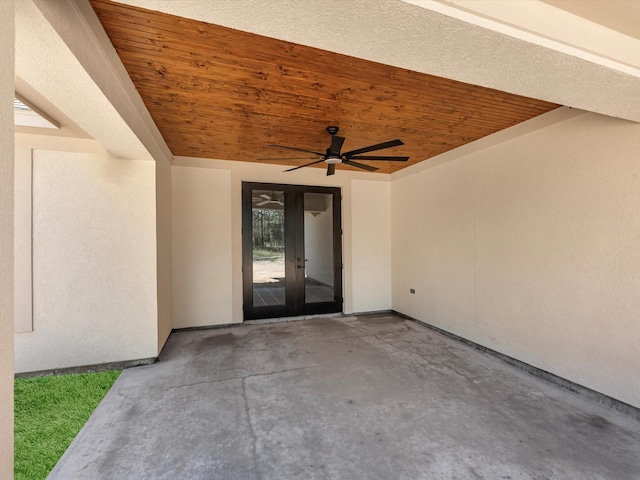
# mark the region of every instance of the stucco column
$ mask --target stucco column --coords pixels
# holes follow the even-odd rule
[[[13,479],[13,386],[14,364],[13,334],[14,312],[13,256],[14,246],[14,201],[13,196],[14,174],[14,127],[12,102],[14,97],[14,57],[15,35],[14,0],[2,0],[0,4],[0,16],[3,20],[0,30],[0,273],[0,347],[0,433],[0,479]]]

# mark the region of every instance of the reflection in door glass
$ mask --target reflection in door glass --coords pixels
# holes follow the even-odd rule
[[[284,191],[252,190],[253,277],[253,307],[285,304],[284,212]]]
[[[330,302],[334,300],[333,230],[333,199],[332,194],[304,193],[304,238],[305,260],[305,303]]]

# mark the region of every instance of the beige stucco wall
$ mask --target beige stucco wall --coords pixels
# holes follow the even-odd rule
[[[14,286],[15,290],[14,303],[14,318],[15,332],[28,332],[32,330],[32,266],[31,259],[32,219],[31,215],[32,199],[32,149],[27,147],[21,148],[19,140],[16,138],[14,169],[15,173],[14,192]]]
[[[381,228],[378,219],[370,213],[371,206],[367,201],[352,203],[352,184],[357,181],[359,190],[373,189],[375,202],[384,204],[389,179],[387,175],[364,174],[342,170],[329,178],[323,169],[309,168],[283,174],[284,167],[265,164],[194,159],[177,157],[173,170],[173,269],[174,327],[181,327],[242,322],[242,275],[241,186],[243,181],[305,185],[337,186],[342,188],[343,255],[344,267],[343,275],[344,311],[350,313],[354,311],[354,299],[358,298],[358,311],[365,311],[390,308],[390,302],[382,308],[379,299],[389,298],[389,280],[364,285],[356,284],[353,279],[365,277],[371,269],[385,271],[390,263],[390,252],[378,244],[390,244],[390,232]],[[365,255],[366,261],[352,262],[353,241],[359,238],[357,247],[380,255]],[[361,244],[372,235],[383,236],[380,242],[368,247]],[[361,219],[355,225],[351,222],[354,217]],[[365,296],[361,288],[370,288]],[[227,282],[220,287],[218,282]]]
[[[0,1],[0,16],[2,23],[0,30],[0,270],[2,274],[0,278],[0,433],[0,478],[7,479],[13,478],[13,389],[14,355],[13,337],[14,321],[14,284],[13,273],[14,251],[14,202],[13,198],[14,172],[13,168],[14,158],[13,117],[12,101],[14,94],[14,0]]]
[[[353,180],[351,184],[352,192],[352,212],[353,246],[351,259],[353,266],[353,312],[363,312],[385,310],[391,309],[391,219],[390,198],[391,190],[389,182],[372,182],[360,180]]]
[[[172,190],[171,182],[172,166],[166,159],[158,157],[155,163],[156,175],[155,179],[156,231],[157,266],[157,354],[162,349],[172,329],[172,311],[173,307],[172,290]]]
[[[637,316],[640,311],[640,161],[640,124],[584,113],[498,144],[427,167],[398,176],[392,182],[392,223],[393,309],[419,319],[630,404],[640,407],[640,384],[637,380],[640,361],[640,323]]]
[[[24,0],[16,3],[16,72],[23,83],[45,98],[100,144],[114,158],[156,161],[156,187],[157,215],[153,214],[157,227],[157,326],[154,336],[156,340],[156,354],[171,331],[171,216],[170,184],[172,155],[161,136],[89,2]],[[28,304],[21,296],[19,303],[21,319],[29,314],[22,308]],[[27,325],[20,325],[18,330],[24,330]]]
[[[119,160],[97,153],[37,150],[33,151],[33,332],[15,334],[15,351],[16,371],[20,372],[155,357],[158,348],[155,197],[155,163],[150,161]]]
[[[232,293],[231,216],[230,171],[203,168],[173,167],[173,280],[174,328],[230,323],[232,316]]]

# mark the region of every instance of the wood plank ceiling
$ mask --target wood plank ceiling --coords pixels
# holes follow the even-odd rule
[[[346,137],[343,152],[400,137],[406,145],[382,151],[379,155],[409,155],[409,162],[369,162],[383,173],[390,173],[458,147],[551,110],[559,105],[377,63],[193,20],[101,0],[92,0],[93,7],[173,155],[253,162],[260,157],[295,157],[299,160],[281,160],[272,162],[291,167],[312,161],[299,159],[302,155],[267,146],[277,144],[324,152],[331,142],[325,128],[332,124],[340,127],[339,135]]]

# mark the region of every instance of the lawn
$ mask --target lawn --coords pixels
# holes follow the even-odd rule
[[[262,260],[274,261],[281,260],[284,256],[284,252],[282,249],[278,250],[272,250],[260,249],[254,248],[253,253],[253,261],[264,261]]]
[[[120,371],[90,373],[15,379],[15,480],[34,480],[45,479],[119,375]]]

